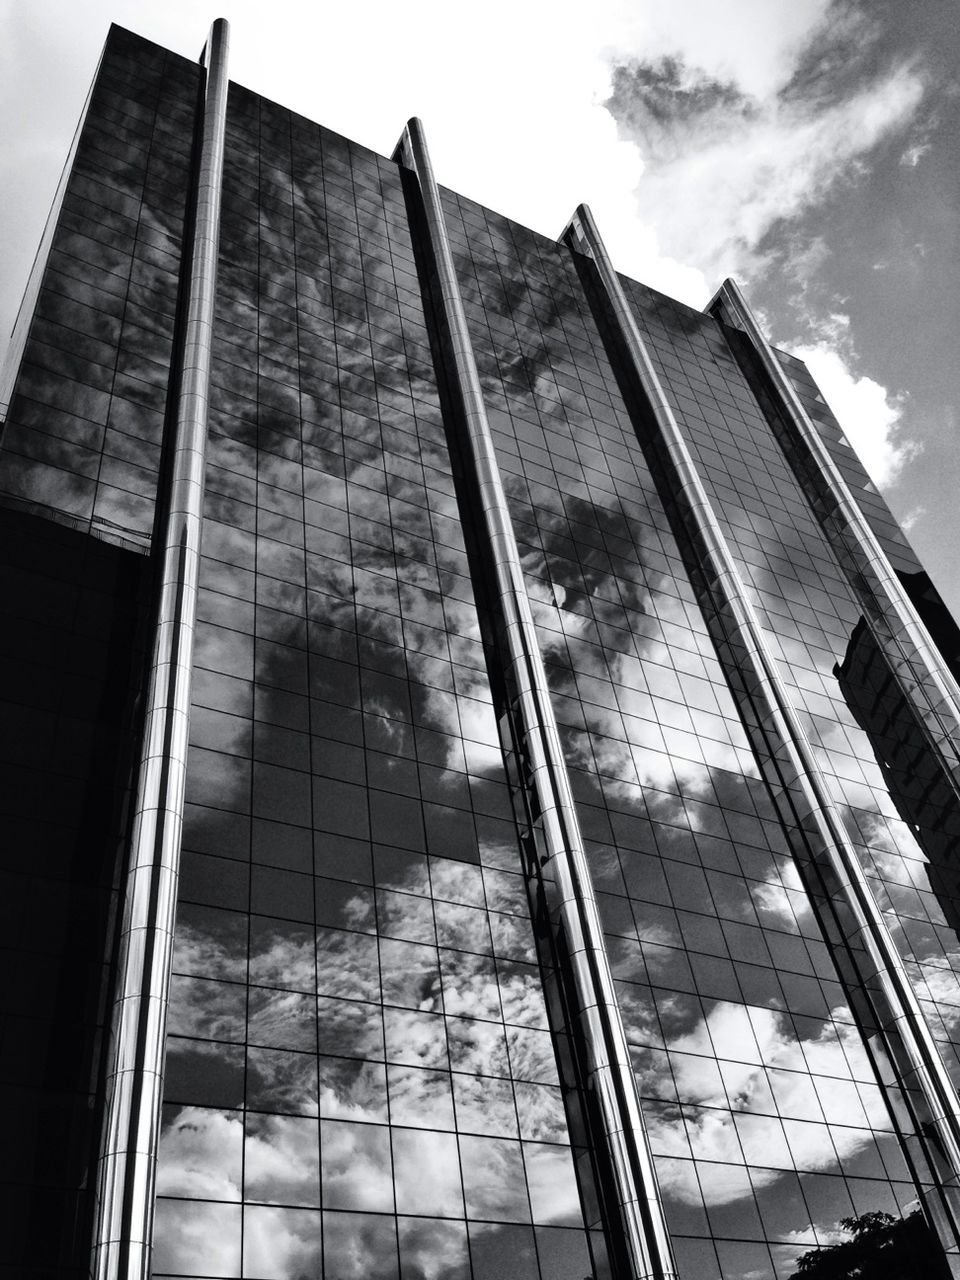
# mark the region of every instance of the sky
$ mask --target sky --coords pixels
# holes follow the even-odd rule
[[[186,56],[197,57],[214,16],[231,20],[231,78],[381,153],[390,154],[409,115],[422,117],[440,182],[542,233],[557,237],[580,201],[590,204],[618,270],[699,308],[728,275],[739,280],[773,342],[805,358],[834,411],[955,615],[960,617],[960,465],[955,444],[960,385],[955,336],[960,328],[960,180],[955,148],[960,132],[960,29],[953,0],[596,0],[489,0],[481,7],[431,0],[359,0],[335,5],[291,0],[223,0],[207,13],[193,0],[0,0],[0,191],[0,335],[8,334],[109,23],[115,21]]]

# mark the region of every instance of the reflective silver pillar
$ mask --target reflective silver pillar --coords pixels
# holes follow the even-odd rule
[[[450,334],[456,388],[463,408],[469,453],[477,477],[484,524],[505,630],[509,679],[517,695],[518,727],[528,772],[526,777],[542,821],[545,853],[543,872],[559,891],[550,908],[562,932],[578,1006],[577,1012],[586,1051],[588,1082],[599,1112],[633,1280],[675,1280],[676,1270],[639,1100],[559,736],[485,408],[439,194],[420,122],[414,118],[408,124],[395,155],[416,175],[439,289],[439,303]]]
[[[183,280],[187,293],[177,398],[172,418],[171,462],[163,528],[155,552],[158,568],[158,598],[123,913],[107,1087],[107,1101],[99,1171],[94,1273],[98,1280],[145,1280],[149,1273],[162,1090],[162,1070],[181,839],[200,548],[212,334],[214,317],[227,94],[228,25],[223,19],[214,22],[205,51],[206,78],[195,176],[191,259]]]
[[[867,623],[905,697],[918,716],[934,754],[941,762],[955,791],[960,795],[960,689],[922,622],[866,518],[735,281],[727,279],[707,308],[709,312],[745,333],[766,374],[783,411],[815,468],[818,486],[823,496],[817,512],[826,534],[860,602]]]
[[[658,439],[671,473],[668,477],[689,538],[693,541],[707,587],[728,642],[736,646],[738,662],[781,790],[787,788],[794,823],[802,832],[855,968],[859,992],[866,1001],[931,1162],[941,1180],[944,1213],[934,1214],[941,1242],[955,1264],[960,1250],[960,1104],[881,912],[873,896],[760,623],[646,347],[635,318],[588,207],[580,206],[564,237],[594,260],[605,300],[650,409]]]

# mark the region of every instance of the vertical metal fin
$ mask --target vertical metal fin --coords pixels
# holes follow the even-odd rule
[[[94,1275],[100,1280],[145,1280],[149,1274],[166,1016],[180,857],[200,547],[212,338],[214,316],[227,96],[228,24],[222,19],[213,23],[205,53],[206,77],[195,182],[190,266],[185,278],[184,334],[174,413],[165,521],[156,546],[159,599],[151,651],[143,736],[129,854],[107,1084],[107,1100],[99,1172]]]
[[[437,277],[439,302],[449,333],[457,392],[462,403],[469,454],[478,480],[484,527],[505,631],[510,681],[517,694],[519,730],[529,772],[528,780],[542,821],[545,850],[544,874],[555,882],[559,893],[554,912],[563,930],[587,1057],[587,1076],[598,1110],[633,1280],[675,1280],[676,1269],[618,1005],[545,672],[524,582],[521,564],[495,454],[439,194],[420,122],[414,118],[408,124],[395,155],[416,176]]]

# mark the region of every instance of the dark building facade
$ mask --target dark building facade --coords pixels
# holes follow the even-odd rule
[[[0,559],[3,565],[3,1074],[5,1203],[13,1209],[0,1275],[303,1280],[788,1280],[875,1239],[907,1241],[915,1276],[960,1276],[959,633],[799,360],[769,348],[732,281],[702,314],[616,274],[586,207],[556,243],[436,185],[420,123],[411,120],[392,159],[377,155],[226,80],[226,24],[216,23],[199,65],[112,28],[17,325],[0,403]]]

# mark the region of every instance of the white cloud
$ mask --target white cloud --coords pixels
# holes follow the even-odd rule
[[[424,0],[401,7],[382,1],[318,10],[291,0],[280,0],[268,10],[250,0],[225,0],[218,10],[232,22],[231,73],[236,80],[381,152],[390,152],[410,114],[423,117],[440,181],[548,235],[557,235],[580,201],[590,203],[620,269],[679,297],[703,301],[712,286],[696,258],[680,259],[635,195],[646,159],[632,142],[622,140],[604,102],[610,93],[612,61],[680,50],[713,74],[730,77],[746,92],[762,94],[785,80],[810,29],[818,23],[829,0],[728,0],[721,5],[693,0],[671,11],[653,1],[601,0],[585,9],[568,2],[550,8],[492,0],[479,23],[471,11]],[[41,16],[7,25],[14,54],[3,94],[6,115],[42,120],[43,136],[31,138],[30,155],[49,149],[49,175],[30,180],[45,187],[33,210],[48,200],[109,21],[114,20],[191,57],[196,55],[206,32],[194,6],[175,0],[161,10],[143,0],[94,0],[81,11],[64,0],[48,0]],[[35,65],[57,66],[57,92],[32,101]],[[18,226],[23,275],[40,227]],[[17,186],[15,153],[0,153],[7,186]]]
[[[661,251],[717,280],[726,275],[757,275],[771,262],[771,250],[762,244],[767,233],[819,203],[842,180],[853,176],[878,144],[912,119],[924,93],[924,83],[916,69],[904,64],[848,96],[828,105],[793,95],[745,96],[736,87],[705,78],[699,70],[680,65],[651,71],[661,78],[662,89],[652,88],[656,119],[646,119],[642,106],[629,129],[636,132],[646,166],[637,191],[643,221],[657,228]],[[613,109],[629,120],[629,74],[623,72]],[[644,98],[648,88],[641,82],[637,95]]]
[[[816,0],[689,0],[677,7],[644,0],[599,0],[587,9],[559,6],[545,22],[542,6],[492,0],[479,24],[469,12],[425,0],[400,8],[381,0],[319,12],[290,0],[278,0],[268,14],[252,0],[224,0],[221,10],[232,22],[231,68],[234,79],[382,152],[390,151],[409,114],[423,116],[438,174],[445,184],[549,235],[557,235],[580,201],[591,204],[618,269],[685,301],[700,306],[724,275],[756,276],[768,263],[765,235],[813,206],[867,162],[874,148],[914,119],[926,85],[918,67],[903,63],[862,82],[857,90],[831,100],[796,88],[796,72],[829,21],[836,48],[868,22],[856,5]],[[161,11],[141,0],[96,0],[81,11],[62,0],[49,0],[40,19],[14,7],[7,25],[14,54],[2,95],[8,118],[32,120],[29,177],[18,183],[23,151],[13,132],[0,157],[5,186],[21,190],[33,213],[8,208],[10,250],[6,258],[11,285],[0,307],[11,318],[37,235],[37,209],[48,199],[108,22],[113,19],[193,57],[206,34],[193,6],[175,0]],[[914,451],[895,437],[903,405],[875,380],[854,374],[844,359],[817,342],[804,349],[844,428],[879,484],[889,483]],[[614,68],[676,58],[681,92],[726,85],[727,99],[695,99],[695,108],[625,138],[604,103],[612,93]],[[25,105],[40,64],[58,67],[57,92]],[[927,144],[917,140],[903,151],[903,164],[916,166]],[[813,258],[796,271],[815,271],[823,246]],[[55,156],[42,176],[36,157]]]
[[[904,167],[915,168],[926,153],[930,151],[932,147],[932,143],[928,142],[912,144],[905,150],[900,159],[900,165]]]
[[[812,300],[808,282],[822,275],[831,251],[823,233],[802,241],[789,226],[866,168],[879,145],[914,124],[927,87],[921,67],[909,62],[862,74],[851,90],[840,91],[843,51],[854,61],[874,37],[865,9],[811,0],[795,7],[741,0],[716,6],[693,0],[692,5],[651,16],[643,60],[621,60],[610,104],[624,135],[634,139],[645,166],[637,191],[640,218],[655,256],[687,264],[688,277],[671,276],[673,294],[697,306],[703,301],[696,276],[715,283],[727,275],[759,279],[777,258],[786,276],[798,285],[792,303],[813,335],[797,352],[809,365],[848,438],[878,486],[891,484],[919,448],[901,434],[904,398],[858,371],[849,318],[835,302],[825,316]],[[916,166],[927,145],[921,141],[904,150],[902,163]],[[645,263],[647,281],[659,287],[655,270]],[[726,24],[734,9],[741,21],[735,28]],[[813,49],[818,76],[808,76]]]
[[[909,67],[893,71],[848,100],[823,111],[775,96],[792,78],[804,50],[826,21],[839,22],[831,0],[689,0],[669,7],[650,0],[599,0],[585,9],[569,2],[546,7],[491,0],[478,23],[472,11],[426,0],[399,7],[384,0],[320,10],[293,0],[278,0],[268,11],[251,0],[224,0],[219,11],[232,22],[231,73],[236,80],[381,152],[390,152],[410,114],[423,117],[440,181],[548,235],[557,235],[580,201],[591,204],[618,269],[686,301],[701,305],[723,274],[757,264],[757,241],[776,219],[805,208],[915,107],[922,86]],[[43,137],[31,139],[31,154],[46,146],[62,157],[107,25],[113,19],[192,57],[206,34],[194,6],[175,0],[160,10],[142,0],[94,0],[81,10],[63,0],[48,0],[39,18],[9,24],[16,55],[2,97],[9,118],[39,80],[32,65],[58,66],[57,93],[27,107],[27,114],[44,121]],[[729,83],[756,108],[739,122],[710,113],[686,134],[676,157],[667,164],[643,144],[622,140],[606,107],[614,64],[675,54],[706,76]],[[19,229],[23,275],[38,230]],[[16,185],[13,160],[1,167],[8,187]]]
[[[921,446],[898,433],[904,410],[904,398],[892,393],[873,379],[853,372],[843,354],[828,342],[794,348],[795,354],[806,363],[849,442],[863,463],[872,480],[880,487],[893,483],[904,465],[917,455]]]
[[[157,1194],[226,1201],[241,1200],[243,1124],[240,1113],[197,1107],[185,1107],[165,1126],[161,1137],[157,1184]]]
[[[647,57],[656,58],[682,51],[688,64],[700,68],[714,79],[733,82],[742,92],[760,97],[775,92],[790,80],[800,54],[829,11],[829,0],[708,0],[687,0],[681,5],[648,5],[642,46]]]
[[[757,1164],[750,1173],[754,1187],[775,1185],[784,1169],[823,1171],[842,1165],[873,1140],[862,1107],[864,1088],[852,1082],[870,1077],[857,1030],[848,1023],[823,1021],[816,1036],[798,1040],[787,1018],[772,1009],[746,1008],[719,1000],[690,1032],[673,1043],[672,1064],[680,1100],[691,1105],[682,1119],[679,1109],[661,1108],[648,1122],[655,1153],[685,1155],[687,1139],[700,1160],[731,1162],[711,1187],[711,1204],[733,1203],[750,1193],[738,1166],[742,1144],[746,1157]],[[658,1170],[662,1181],[680,1200],[698,1204],[700,1193],[692,1165],[680,1160]],[[709,1058],[699,1056],[712,1051],[722,1060],[723,1080],[736,1112],[725,1109]],[[819,1102],[806,1069],[819,1073]],[[773,1118],[774,1097],[784,1125]]]
[[[239,1273],[241,1265],[241,1205],[194,1200],[168,1200],[161,1196],[157,1201],[154,1237],[153,1263],[155,1272],[204,1276],[221,1276]]]
[[[802,1246],[804,1250],[809,1249],[810,1234],[815,1234],[818,1246],[822,1248],[842,1243],[850,1239],[849,1233],[838,1224],[832,1228],[820,1225],[815,1228],[811,1223],[804,1228],[784,1232],[781,1238],[781,1243],[789,1245],[794,1244]]]
[[[657,249],[649,232],[636,233],[634,192],[642,165],[634,145],[618,140],[615,124],[601,103],[609,90],[609,68],[601,53],[605,46],[634,48],[632,30],[643,25],[643,5],[638,15],[619,0],[601,0],[586,11],[578,6],[517,5],[508,0],[490,0],[479,22],[472,10],[425,0],[401,6],[378,0],[355,6],[307,6],[296,0],[280,0],[268,9],[252,0],[224,0],[217,10],[231,21],[231,75],[235,80],[382,153],[390,154],[409,115],[422,116],[439,178],[445,184],[547,234],[558,235],[580,201],[588,201],[630,255],[630,269]],[[0,92],[5,118],[40,120],[44,136],[30,138],[30,157],[47,150],[52,158],[43,174],[30,175],[27,185],[37,191],[27,214],[9,206],[16,260],[3,310],[11,318],[40,231],[37,220],[50,196],[109,22],[116,21],[190,57],[196,57],[205,36],[205,22],[192,5],[176,0],[160,9],[144,0],[92,0],[82,11],[63,0],[50,0],[33,17],[7,23],[10,74]],[[0,149],[0,167],[7,189],[22,186],[16,151]],[[51,64],[58,70],[54,89],[35,90]],[[675,267],[680,280],[690,273]]]

